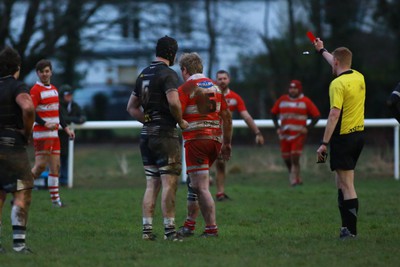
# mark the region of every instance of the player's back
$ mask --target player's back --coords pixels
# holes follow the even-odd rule
[[[228,108],[226,102],[220,89],[212,81],[203,75],[199,75],[198,79],[191,80],[185,83],[180,89],[180,98],[182,103],[183,113],[183,118],[188,121],[189,127],[183,131],[183,136],[185,140],[198,139],[211,139],[221,141],[222,130],[221,127],[221,123],[219,115],[220,111]]]
[[[28,93],[25,85],[21,82],[14,79],[12,76],[1,78],[0,89],[0,128],[14,128],[21,129],[23,128],[22,113],[21,109],[15,101],[15,97],[19,92],[23,92]]]
[[[142,108],[143,108],[145,118],[144,127],[141,133],[153,135],[158,135],[164,131],[171,131],[175,132],[176,125],[176,121],[170,112],[169,105],[166,94],[171,90],[177,89],[178,81],[178,75],[163,62],[152,62],[151,65],[144,69],[138,77],[134,91],[134,95],[140,98]]]

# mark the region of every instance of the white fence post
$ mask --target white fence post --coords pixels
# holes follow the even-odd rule
[[[396,125],[394,128],[394,176],[396,180],[399,180],[399,143],[399,125]]]
[[[186,171],[187,171],[185,156],[185,152],[184,141],[182,137],[182,157],[181,161],[182,163],[181,180],[182,183],[186,183],[187,177]]]
[[[394,119],[365,119],[364,123],[366,127],[394,127],[394,178],[399,181],[399,158],[400,160],[399,151],[399,126],[398,122]],[[142,124],[137,121],[88,121],[81,125],[73,124],[72,123],[71,128],[75,130],[104,129],[131,128],[141,128]],[[73,165],[74,141],[70,140],[69,144],[68,177],[68,187],[71,188],[73,187]],[[274,128],[273,120],[255,120],[256,125],[261,128]],[[232,120],[233,128],[246,128],[247,124],[242,120]],[[182,181],[186,181],[186,165],[184,159],[184,148],[182,148]],[[323,120],[319,120],[315,127],[325,127],[327,120],[325,119]]]
[[[68,152],[68,188],[72,188],[73,186],[73,173],[74,167],[73,169],[74,163],[74,141],[73,139],[69,139],[68,146],[69,151]]]

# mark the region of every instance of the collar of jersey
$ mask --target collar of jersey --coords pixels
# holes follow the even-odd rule
[[[304,94],[302,93],[300,94],[296,97],[291,97],[288,93],[288,97],[292,100],[300,99],[304,97]]]
[[[51,87],[51,83],[50,85],[46,85],[42,83],[39,81],[38,81],[35,83],[43,87],[50,89]]]
[[[6,79],[14,76],[11,75],[7,75],[7,76],[0,77],[0,79]]]
[[[161,61],[154,61],[150,64],[153,65],[164,65],[168,66],[165,62]]]
[[[353,71],[354,70],[350,69],[348,70],[347,70],[339,74],[338,77],[342,75],[349,74],[353,73]]]
[[[190,80],[195,80],[203,78],[205,78],[207,77],[203,74],[199,73],[195,74],[194,74],[190,76],[187,80],[189,81]]]

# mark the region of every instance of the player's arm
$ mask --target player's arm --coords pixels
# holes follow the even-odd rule
[[[181,106],[182,113],[183,115],[187,106],[188,99],[188,95],[187,91],[185,91],[183,86],[182,85],[179,89],[178,87],[178,93]]]
[[[177,89],[169,89],[166,93],[167,99],[172,116],[174,117],[178,124],[181,129],[185,129],[189,126],[188,125],[187,121],[183,120],[182,115],[182,111],[181,104],[179,99],[179,95]]]
[[[316,51],[321,54],[330,65],[333,66],[333,55],[327,51],[324,47],[323,41],[319,38],[317,38],[314,44]]]
[[[311,122],[307,125],[305,127],[304,132],[307,133],[310,129],[314,128],[317,123],[319,120],[321,115],[319,110],[315,104],[308,98],[307,97],[304,99],[307,106],[307,109],[308,117],[311,118]]]
[[[278,114],[271,113],[272,120],[274,124],[275,130],[276,128],[276,132],[279,136],[281,133],[281,126],[279,125],[278,118]]]
[[[16,102],[20,107],[22,109],[22,113],[23,123],[24,128],[22,133],[26,139],[27,140],[28,140],[32,132],[33,126],[33,124],[35,120],[35,109],[32,100],[31,96],[27,93],[19,93],[16,98]]]
[[[232,126],[232,117],[231,113],[228,108],[223,110],[221,110],[219,114],[222,121],[223,139],[223,144],[221,150],[221,154],[224,160],[229,160],[231,156],[232,149],[231,144],[233,127]]]
[[[318,117],[312,117],[311,120],[310,125],[309,123],[306,127],[308,130],[312,128],[316,125],[320,118],[320,116],[316,116]]]
[[[130,115],[131,116],[137,120],[142,123],[144,123],[145,119],[144,118],[144,113],[142,109],[141,110],[141,105],[140,98],[133,94],[131,94],[130,98],[127,105],[127,111]]]
[[[46,121],[42,118],[40,116],[36,111],[35,113],[35,122],[40,125],[45,127],[51,130],[55,130],[57,128],[57,124],[55,123],[48,122]]]
[[[278,116],[277,114],[273,114],[272,112],[271,117],[274,124],[275,129],[278,130],[280,127],[278,120]]]
[[[45,126],[46,122],[46,121],[41,118],[38,114],[39,113],[35,112],[35,122],[40,125],[43,126]]]
[[[263,136],[261,132],[255,123],[253,119],[247,110],[245,110],[240,112],[241,117],[242,117],[250,129],[252,130],[256,137],[256,143],[261,145],[264,144],[264,140]]]
[[[46,121],[44,120],[37,114],[36,109],[40,101],[40,96],[34,86],[30,91],[30,94],[33,105],[35,110],[33,111],[35,112],[34,121],[35,122],[40,125],[45,127]]]
[[[309,124],[302,128],[301,133],[303,134],[307,134],[311,128],[313,128],[318,121],[319,121],[320,117],[321,116],[317,116],[315,117],[311,117],[311,120],[310,124]]]

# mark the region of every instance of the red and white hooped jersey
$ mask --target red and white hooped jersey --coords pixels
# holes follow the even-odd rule
[[[247,110],[244,102],[242,98],[236,93],[228,88],[226,92],[225,91],[224,96],[231,112],[236,111],[240,112],[245,111]]]
[[[320,113],[318,109],[314,103],[307,97],[302,94],[296,98],[292,98],[287,94],[280,97],[275,103],[271,110],[271,113],[277,115],[279,114],[279,118],[281,121],[281,134],[280,139],[291,140],[297,137],[300,133],[302,128],[306,125],[308,117],[319,117]]]
[[[36,112],[43,120],[47,122],[59,124],[60,123],[59,116],[59,97],[57,88],[53,84],[45,85],[40,82],[36,82],[36,84],[31,88],[30,93]],[[35,122],[33,132],[33,139],[54,138],[58,137],[58,129],[50,130],[44,126],[40,125]]]
[[[210,79],[201,74],[194,74],[182,85],[178,88],[179,96],[181,102],[183,117],[189,124],[189,127],[182,132],[185,141],[195,139],[211,139],[222,143],[222,123],[219,114],[221,110],[228,110],[228,106],[222,92],[216,84]],[[203,99],[196,94],[194,88],[202,90],[202,96],[206,97]]]

